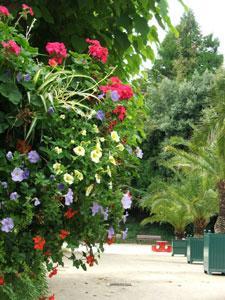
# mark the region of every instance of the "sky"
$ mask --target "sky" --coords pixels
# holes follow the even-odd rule
[[[225,30],[224,32],[225,26],[225,0],[183,0],[186,5],[193,10],[197,21],[199,23],[202,33],[205,35],[213,33],[214,37],[218,38],[220,42],[220,46],[219,51],[220,53],[225,55]],[[178,0],[168,0],[169,6],[169,14],[174,25],[177,25],[183,12],[183,7],[179,4]]]

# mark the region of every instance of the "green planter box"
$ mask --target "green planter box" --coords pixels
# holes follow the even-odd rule
[[[191,237],[187,239],[187,261],[188,263],[192,263],[193,261],[202,262],[203,262],[203,256],[204,240],[203,238],[199,238]]]
[[[182,255],[186,256],[187,250],[187,240],[173,240],[172,243],[173,252],[172,250],[172,256],[177,255]]]
[[[204,238],[204,272],[209,274],[217,272],[220,273],[224,273],[225,275],[225,234],[224,234],[205,233]]]

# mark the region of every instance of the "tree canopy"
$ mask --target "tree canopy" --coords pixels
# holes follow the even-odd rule
[[[156,82],[161,81],[165,77],[172,79],[176,78],[180,80],[185,78],[187,79],[191,77],[195,71],[198,71],[201,75],[205,70],[214,71],[223,63],[223,56],[218,53],[219,40],[211,34],[204,36],[201,32],[198,24],[192,11],[190,10],[184,14],[179,25],[176,27],[179,33],[179,36],[175,36],[173,32],[168,33],[160,46],[158,52],[159,56],[155,61],[152,69],[149,74],[151,81]]]

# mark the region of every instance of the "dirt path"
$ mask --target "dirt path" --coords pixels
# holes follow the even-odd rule
[[[202,264],[187,264],[185,257],[171,257],[171,254],[156,254],[150,251],[150,246],[122,244],[106,246],[106,251],[102,256],[99,265],[89,268],[87,272],[73,268],[67,260],[64,268],[60,268],[59,274],[50,280],[50,287],[56,296],[56,300],[105,300],[109,299],[120,300],[225,300],[225,276],[217,275],[208,275],[204,274]]]

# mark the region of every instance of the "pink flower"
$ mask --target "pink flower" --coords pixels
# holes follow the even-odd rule
[[[10,14],[8,10],[5,6],[0,6],[0,17],[2,15],[7,16],[11,15]]]
[[[55,66],[59,65],[63,63],[63,59],[67,57],[67,50],[65,47],[64,43],[54,42],[48,42],[46,46],[46,50],[51,57],[53,58],[49,59],[49,65],[54,67]]]
[[[103,63],[106,63],[108,55],[108,49],[104,47],[101,46],[100,42],[96,40],[92,40],[88,38],[87,37],[86,42],[90,44],[89,49],[89,55],[90,55],[99,60]]]
[[[120,100],[129,99],[132,97],[133,97],[133,91],[131,86],[124,84],[122,84],[120,79],[117,77],[111,77],[109,80],[109,84],[104,86],[100,86],[100,90],[105,94],[110,91],[115,91],[118,93],[119,97]]]
[[[29,15],[34,16],[34,14],[33,9],[29,6],[25,4],[22,4],[23,11],[24,10],[26,11],[24,12],[31,14]]]
[[[1,43],[3,47],[4,48],[9,52],[15,54],[17,56],[19,55],[21,51],[21,47],[18,45],[17,44],[15,41],[11,40],[7,41],[9,42],[3,42]]]

